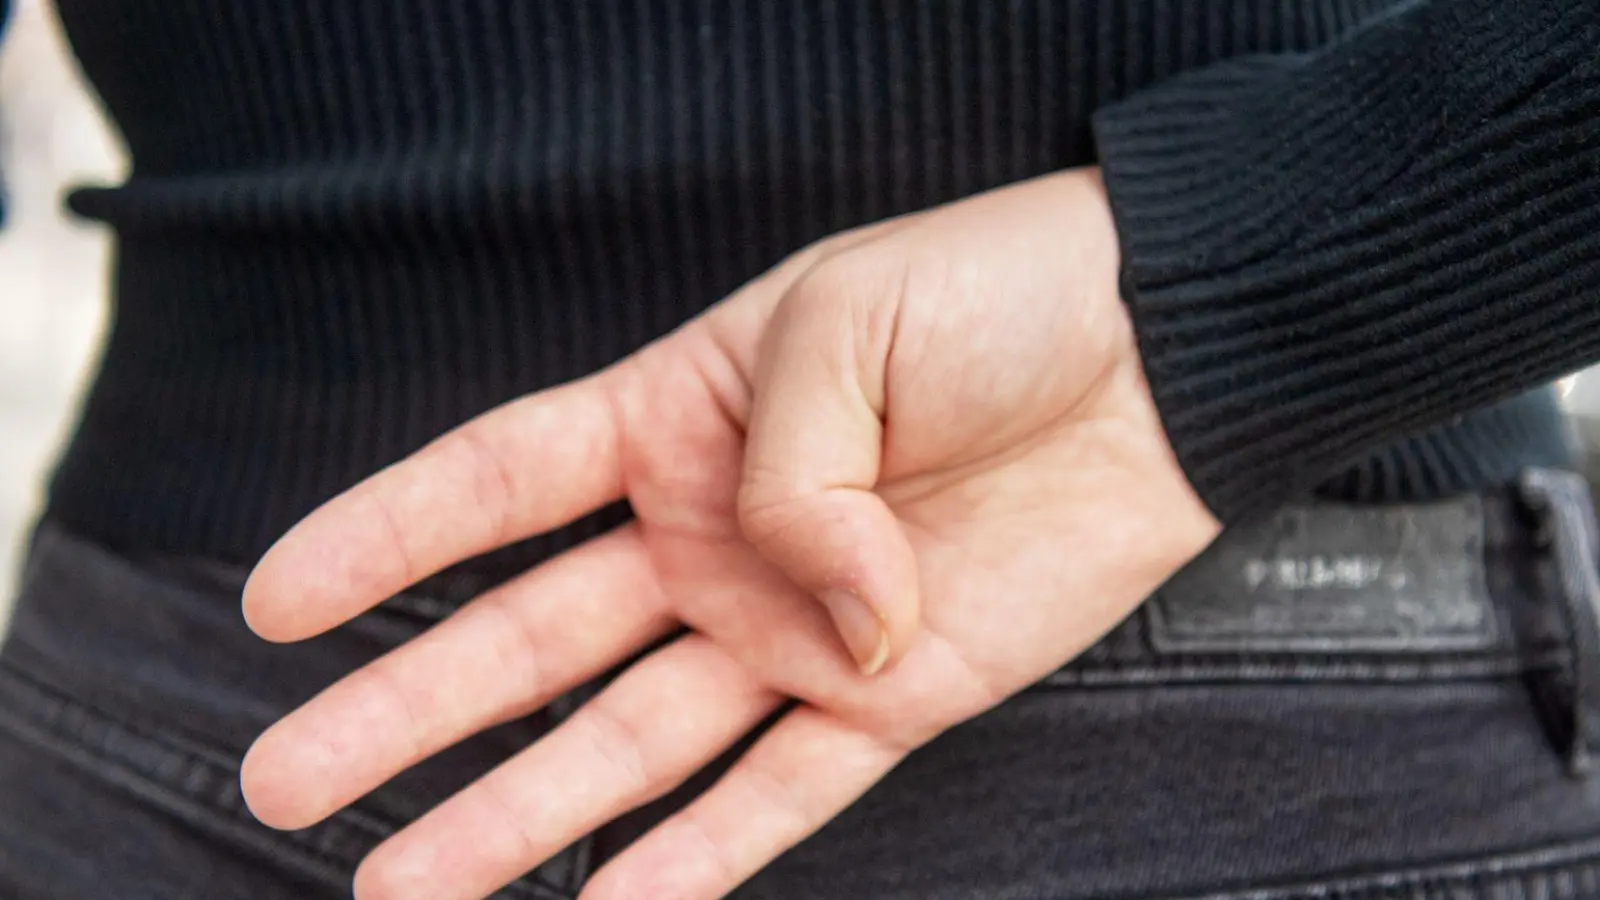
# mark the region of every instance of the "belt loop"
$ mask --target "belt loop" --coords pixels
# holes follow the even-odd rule
[[[1596,527],[1595,510],[1588,482],[1577,473],[1548,469],[1528,469],[1520,479],[1522,499],[1539,520],[1541,543],[1551,551],[1559,582],[1560,601],[1567,621],[1567,647],[1570,658],[1569,669],[1572,683],[1570,744],[1566,747],[1569,770],[1575,776],[1587,775],[1594,763],[1593,754],[1600,746],[1600,655],[1600,531]]]

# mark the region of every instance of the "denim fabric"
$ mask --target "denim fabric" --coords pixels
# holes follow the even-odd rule
[[[1392,898],[1600,898],[1600,782],[1577,775],[1595,698],[1586,683],[1594,617],[1575,614],[1595,579],[1573,578],[1573,565],[1594,566],[1592,515],[1547,516],[1505,492],[1450,507],[1322,508],[1230,534],[1071,667],[919,751],[853,808],[741,889],[744,900],[990,900]],[[125,558],[46,523],[33,547],[11,636],[0,657],[0,898],[108,898],[316,898],[345,896],[358,858],[387,833],[552,727],[573,701],[486,734],[408,773],[318,827],[278,835],[252,822],[237,792],[237,760],[256,732],[331,681],[422,629],[460,598],[408,596],[306,645],[274,646],[251,637],[237,612],[242,573],[194,561]],[[570,899],[592,868],[682,799],[682,792],[584,841],[499,896]],[[1363,556],[1362,541],[1401,548]]]

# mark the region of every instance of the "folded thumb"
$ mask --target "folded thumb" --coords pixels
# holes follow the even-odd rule
[[[883,374],[888,348],[869,346],[877,329],[862,326],[888,311],[871,309],[872,302],[895,302],[898,298],[874,298],[862,290],[871,280],[841,285],[837,279],[813,276],[803,278],[782,300],[768,329],[757,374],[738,507],[742,532],[762,555],[821,603],[831,617],[844,645],[864,675],[874,675],[903,654],[919,625],[916,561],[905,531],[891,509],[873,490],[879,475],[882,448]]]

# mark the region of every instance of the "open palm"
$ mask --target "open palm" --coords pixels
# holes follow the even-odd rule
[[[431,754],[488,726],[528,713],[686,625],[688,632],[643,657],[556,730],[377,848],[356,876],[362,900],[481,898],[609,820],[674,788],[792,699],[799,701],[709,790],[603,868],[584,897],[716,899],[836,815],[918,746],[1036,681],[1092,643],[1214,536],[1217,526],[1188,486],[1161,432],[1116,289],[1116,241],[1096,172],[1060,174],[836,237],[796,256],[670,336],[589,379],[518,400],[471,422],[321,508],[278,542],[254,573],[244,598],[251,625],[269,640],[298,640],[330,628],[454,562],[559,526],[625,496],[638,519],[495,588],[431,631],[342,681],[262,735],[244,765],[245,793],[260,819],[279,828],[307,826]]]

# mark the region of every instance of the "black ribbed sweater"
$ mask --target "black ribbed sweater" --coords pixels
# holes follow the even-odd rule
[[[1375,0],[812,0],[782,4],[735,0],[339,0],[58,0],[74,49],[126,138],[134,165],[125,185],[77,191],[72,207],[116,228],[115,315],[103,363],[51,492],[50,514],[118,548],[248,561],[315,504],[488,406],[600,368],[683,321],[794,249],[827,233],[1062,167],[1103,162],[1125,251],[1125,288],[1162,413],[1187,472],[1215,511],[1230,521],[1312,487],[1353,500],[1425,496],[1503,480],[1521,465],[1565,461],[1562,425],[1547,391],[1462,417],[1600,356],[1599,16],[1589,0],[1437,0],[1426,7]],[[497,558],[520,566],[615,519],[613,514]]]

